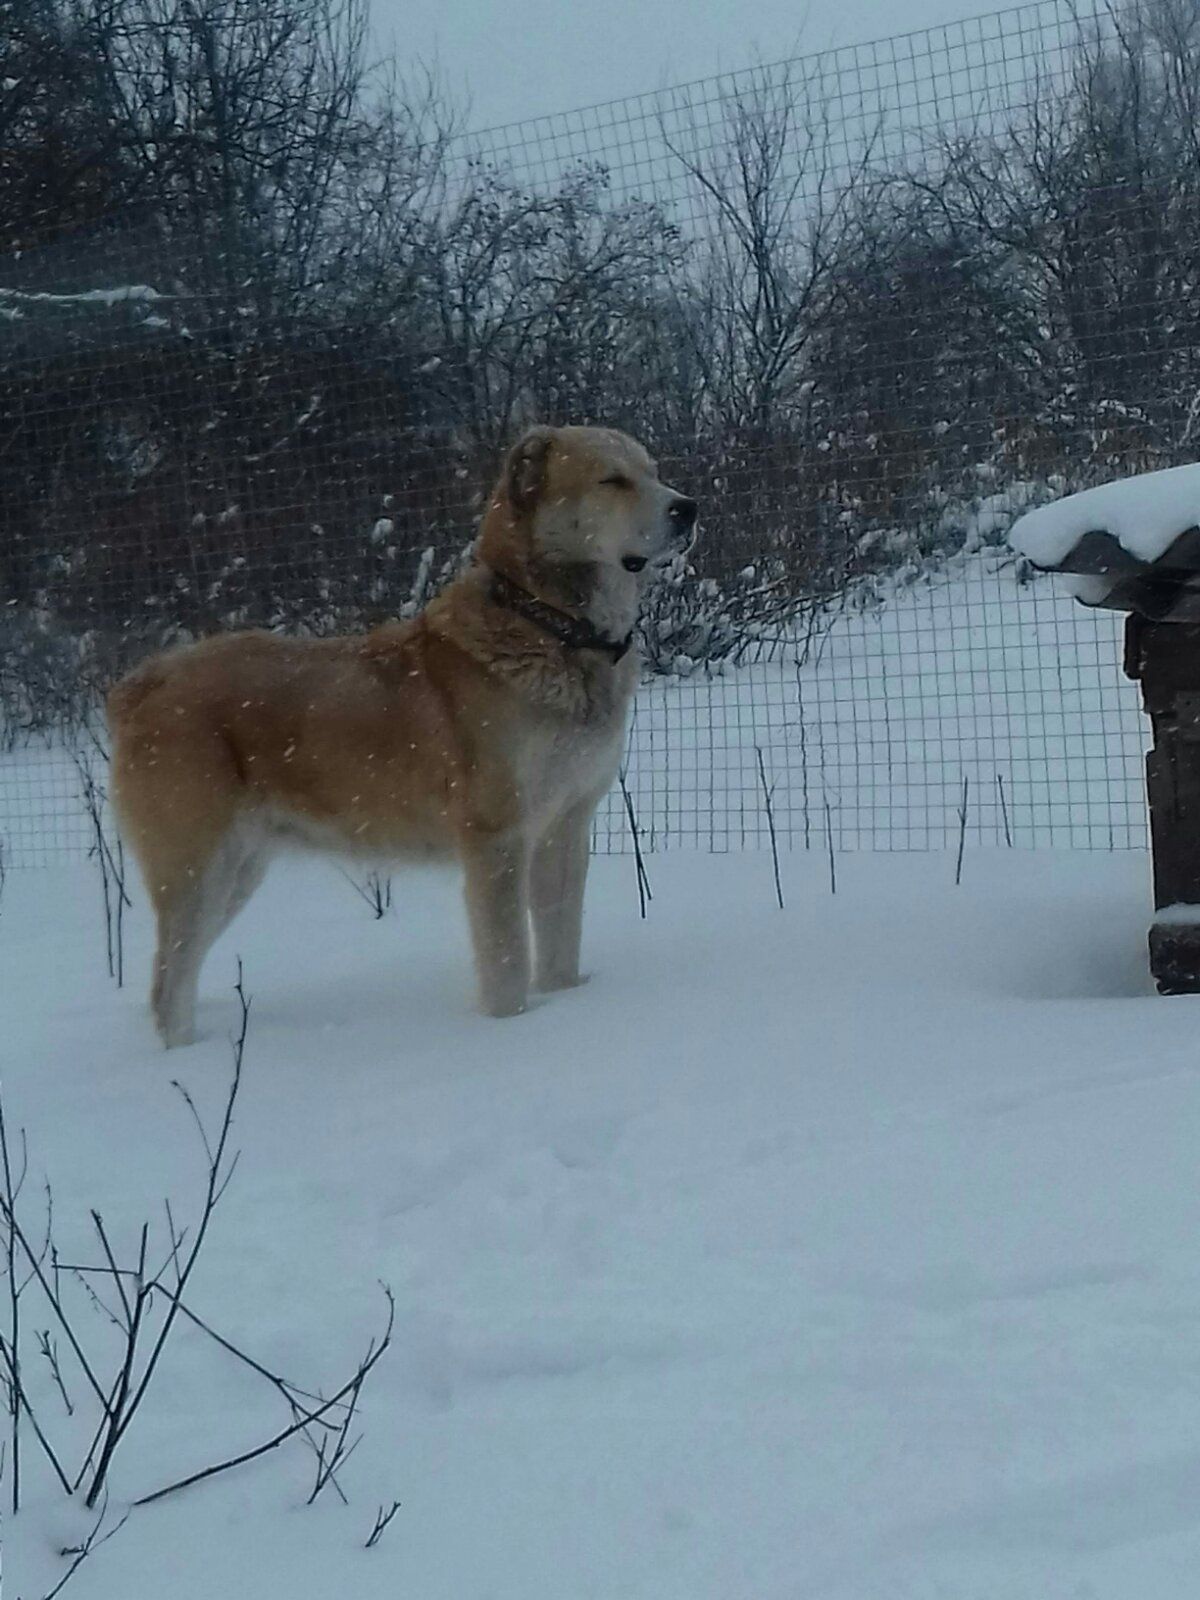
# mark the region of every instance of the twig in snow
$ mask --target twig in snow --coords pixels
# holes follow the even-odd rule
[[[359,897],[367,904],[376,920],[381,920],[392,907],[392,881],[390,876],[382,876],[375,868],[369,872],[364,880],[360,882],[344,869],[339,869],[342,875],[351,885]]]
[[[397,1500],[392,1503],[390,1508],[386,1509],[381,1505],[378,1512],[371,1532],[365,1544],[365,1548],[370,1549],[377,1545],[382,1535],[400,1508],[401,1502]]]
[[[1003,775],[997,772],[996,779],[1005,840],[1007,847],[1012,848],[1013,842],[1009,820],[1004,784]]]
[[[64,1558],[73,1557],[71,1565],[56,1585],[45,1595],[44,1600],[55,1600],[86,1559],[122,1529],[132,1512],[128,1510],[114,1526],[101,1536],[101,1532],[108,1513],[108,1506],[106,1499],[93,1526],[81,1544],[63,1549],[60,1553]]]
[[[108,1529],[107,1514],[114,1456],[144,1401],[175,1320],[181,1316],[276,1389],[291,1412],[286,1425],[255,1447],[214,1463],[141,1497],[135,1504],[145,1505],[258,1458],[301,1435],[317,1456],[317,1474],[311,1500],[330,1485],[346,1501],[338,1474],[361,1440],[353,1435],[365,1381],[390,1344],[395,1317],[394,1297],[384,1285],[388,1319],[344,1383],[328,1398],[288,1382],[212,1328],[182,1300],[215,1208],[228,1184],[237,1157],[230,1149],[231,1127],[241,1079],[250,1008],[239,963],[237,992],[241,1005],[241,1028],[234,1042],[234,1074],[218,1127],[210,1132],[186,1088],[176,1085],[196,1124],[208,1163],[203,1207],[198,1224],[189,1230],[177,1225],[170,1206],[165,1206],[168,1243],[156,1272],[150,1264],[150,1225],[142,1225],[134,1265],[123,1265],[116,1242],[98,1211],[91,1212],[98,1261],[62,1262],[48,1222],[45,1241],[32,1239],[17,1214],[19,1197],[29,1169],[23,1133],[19,1145],[8,1132],[0,1099],[0,1271],[8,1258],[11,1315],[0,1337],[0,1390],[7,1390],[11,1431],[0,1443],[0,1474],[17,1507],[28,1494],[26,1458],[35,1440],[68,1500],[81,1499],[97,1516],[85,1540],[61,1553],[70,1564],[52,1592],[57,1596],[88,1555],[124,1524]],[[26,1290],[44,1296],[62,1333],[39,1331],[36,1340],[70,1416],[82,1413],[71,1434],[86,1422],[90,1441],[81,1459],[63,1457],[25,1387],[19,1340],[30,1336],[20,1297]],[[119,1332],[115,1361],[92,1363],[63,1294],[80,1287]],[[95,1399],[70,1395],[70,1358],[76,1361]]]
[[[94,771],[90,754],[85,751],[75,751],[73,757],[81,786],[81,797],[92,825],[93,841],[90,853],[97,861],[101,876],[104,912],[108,971],[120,988],[123,983],[123,910],[131,904],[126,889],[126,875],[123,845],[118,836],[114,849],[105,824],[107,793]]]
[[[114,1454],[144,1398],[178,1314],[179,1298],[193,1271],[215,1209],[237,1165],[236,1152],[227,1162],[226,1152],[241,1082],[251,1003],[244,990],[242,966],[239,959],[235,988],[240,1008],[240,1028],[233,1041],[234,1062],[233,1073],[215,1143],[211,1142],[187,1089],[176,1081],[175,1086],[188,1106],[199,1127],[208,1162],[208,1173],[200,1218],[186,1256],[178,1267],[178,1292],[170,1302],[139,1379],[133,1383],[133,1367],[136,1341],[142,1325],[142,1313],[153,1292],[144,1276],[146,1231],[143,1227],[137,1289],[132,1303],[134,1320],[128,1335],[127,1356],[113,1403],[104,1425],[95,1469],[85,1502],[91,1508],[103,1490]]]
[[[825,824],[831,893],[835,895],[837,891],[836,874],[836,866],[830,805],[827,798],[824,802]]]
[[[763,794],[765,811],[767,820],[772,854],[776,897],[779,908],[784,910],[784,898],[782,889],[776,831],[773,816],[772,798],[774,785],[768,786],[762,749],[756,745],[756,752],[759,776]]]
[[[68,1415],[74,1415],[74,1406],[67,1391],[61,1370],[56,1342],[52,1340],[49,1329],[40,1332],[38,1336],[39,1349],[49,1367],[54,1381],[59,1391]]]
[[[199,1470],[136,1500],[133,1504],[138,1507],[153,1503],[194,1484],[233,1469],[272,1451],[313,1423],[321,1421],[331,1410],[343,1404],[348,1394],[361,1388],[363,1382],[390,1344],[395,1314],[394,1300],[390,1290],[383,1286],[389,1309],[387,1326],[377,1346],[373,1341],[355,1374],[329,1399],[309,1412],[303,1413],[289,1425],[261,1444],[237,1455]]]
[[[797,702],[799,709],[799,748],[801,768],[801,788],[804,837],[804,847],[806,851],[811,847],[811,829],[809,803],[809,786],[807,736],[802,679],[802,664],[798,659],[795,664],[797,687]]]
[[[624,771],[619,772],[619,783],[624,802],[634,850],[641,920],[645,920],[647,915],[647,904],[653,898],[640,844],[640,833],[631,796],[627,785]]]
[[[0,1165],[3,1181],[3,1219],[5,1223],[5,1258],[9,1303],[9,1331],[7,1347],[7,1358],[10,1423],[11,1485],[11,1506],[14,1516],[19,1511],[21,1486],[20,1421],[23,1402],[20,1373],[20,1294],[16,1272],[16,1237],[13,1219],[20,1183],[14,1179],[2,1101],[0,1101]]]

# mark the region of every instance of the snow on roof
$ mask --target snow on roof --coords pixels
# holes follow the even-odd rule
[[[1182,533],[1200,525],[1200,464],[1189,465],[1132,476],[1082,491],[1026,513],[1014,524],[1009,537],[1010,546],[1040,568],[1058,567],[1087,532],[1107,532],[1128,554],[1143,562],[1155,562]]]

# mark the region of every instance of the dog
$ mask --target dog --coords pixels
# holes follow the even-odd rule
[[[531,990],[566,990],[580,982],[580,940],[591,821],[617,773],[639,666],[634,633],[641,597],[654,572],[691,548],[697,503],[663,483],[643,446],[622,433],[597,427],[540,427],[528,430],[511,451],[482,518],[469,566],[411,620],[390,622],[361,635],[306,640],[251,630],[216,636],[145,661],[115,685],[108,696],[114,802],[122,835],[136,856],[158,923],[150,1007],[167,1048],[192,1041],[199,972],[210,945],[252,896],[278,848],[295,844],[379,862],[455,857],[462,866],[481,1008],[495,1018],[522,1012]]]

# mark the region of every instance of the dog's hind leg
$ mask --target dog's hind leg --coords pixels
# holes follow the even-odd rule
[[[244,807],[244,784],[232,748],[220,732],[194,725],[180,706],[177,716],[150,715],[147,730],[117,726],[113,761],[114,791],[123,836],[135,854],[158,922],[150,1005],[160,1034],[168,1046],[187,1043],[193,1035],[195,1001],[200,968],[213,941],[257,886],[265,864],[264,841]]]
[[[238,899],[239,876],[246,862],[234,839],[222,840],[203,863],[189,864],[181,878],[155,896],[158,926],[158,939],[151,1000],[156,1026],[167,1048],[190,1043],[194,1036],[194,1018],[200,969],[210,946],[255,885]]]
[[[214,939],[237,917],[260,886],[264,878],[270,862],[270,856],[265,846],[246,846],[231,876],[230,891]]]

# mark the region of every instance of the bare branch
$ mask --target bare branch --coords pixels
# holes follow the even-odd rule
[[[135,1506],[151,1504],[196,1483],[224,1473],[272,1451],[313,1424],[320,1421],[343,1402],[352,1391],[357,1391],[390,1344],[395,1314],[394,1300],[390,1290],[384,1285],[384,1291],[388,1304],[388,1320],[378,1345],[373,1342],[357,1371],[331,1398],[312,1410],[304,1413],[286,1427],[261,1444],[237,1455],[199,1470],[134,1501]]]
[[[395,1499],[389,1508],[380,1507],[370,1534],[365,1544],[365,1548],[369,1549],[375,1547],[400,1508],[402,1503]]]

